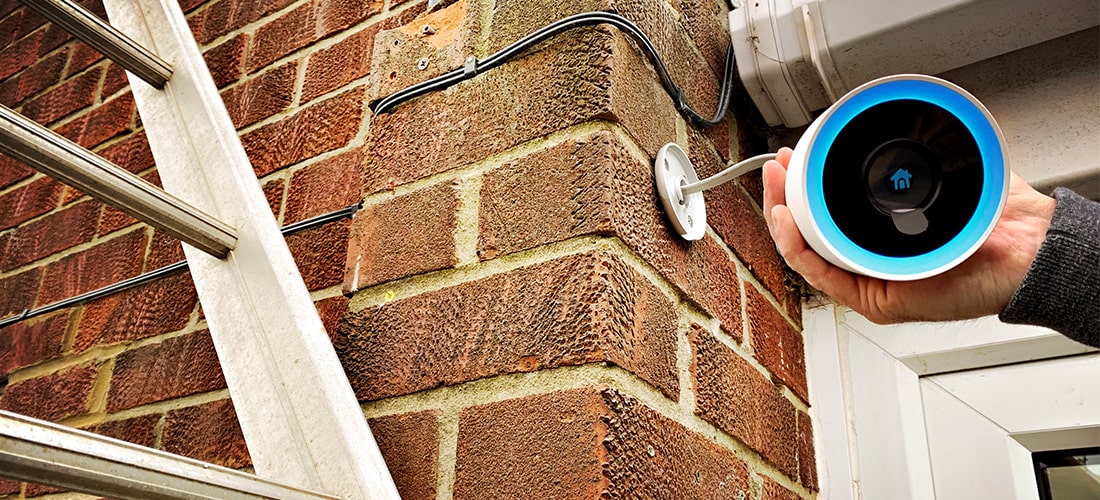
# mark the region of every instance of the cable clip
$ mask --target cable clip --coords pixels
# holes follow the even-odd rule
[[[468,78],[477,74],[478,59],[472,55],[465,59],[463,71],[463,77]]]

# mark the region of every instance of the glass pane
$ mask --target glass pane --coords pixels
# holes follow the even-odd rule
[[[1039,495],[1042,500],[1100,500],[1100,447],[1079,449],[1062,450],[1034,453],[1033,457],[1039,490]]]

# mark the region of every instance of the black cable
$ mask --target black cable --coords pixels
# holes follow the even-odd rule
[[[683,90],[673,82],[666,66],[650,40],[638,26],[620,15],[603,12],[588,12],[567,17],[538,29],[480,61],[470,55],[463,67],[406,88],[371,103],[369,107],[376,114],[386,113],[399,104],[428,93],[445,89],[455,84],[475,76],[479,73],[496,67],[526,50],[558,34],[580,27],[602,24],[609,24],[630,35],[639,45],[656,70],[663,87],[673,100],[676,109],[697,125],[710,127],[719,124],[725,116],[729,105],[734,67],[734,59],[732,43],[728,46],[718,104],[714,117],[709,119],[700,115],[688,104]]]
[[[187,261],[181,261],[135,276],[113,284],[33,309],[26,309],[20,314],[0,319],[0,329],[21,321],[77,305],[120,292],[170,275],[188,268]],[[300,221],[281,228],[282,235],[287,236],[334,221],[353,216],[360,207],[359,203],[345,208]]]

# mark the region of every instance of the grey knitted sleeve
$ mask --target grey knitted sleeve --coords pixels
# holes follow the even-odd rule
[[[1067,189],[1059,188],[1054,192],[1057,202],[1051,225],[1037,255],[1016,292],[999,317],[1003,322],[1035,325],[1051,328],[1080,343],[1100,347],[1100,204],[1086,199]]]

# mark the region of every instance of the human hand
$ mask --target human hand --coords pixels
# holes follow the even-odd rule
[[[809,284],[876,323],[895,323],[907,321],[940,321],[972,318],[999,313],[1005,307],[1020,284],[1044,239],[1054,211],[1055,200],[1036,191],[1017,175],[1012,174],[1006,206],[995,228],[981,247],[967,260],[943,274],[916,281],[887,281],[846,271],[825,260],[809,246],[797,228],[785,199],[786,168],[794,151],[783,147],[776,158],[763,166],[764,213],[771,235],[780,253],[791,268],[802,275]]]

